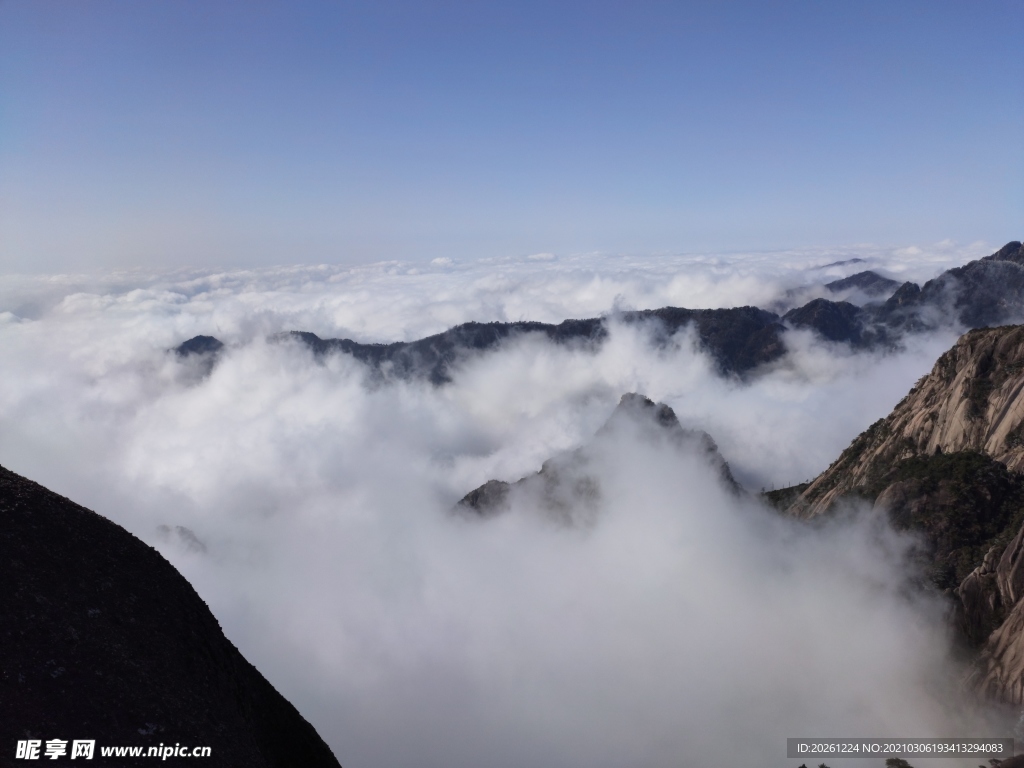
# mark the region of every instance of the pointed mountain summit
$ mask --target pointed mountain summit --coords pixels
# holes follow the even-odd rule
[[[873,271],[865,271],[837,280],[825,284],[825,288],[833,293],[837,293],[857,289],[869,296],[882,296],[891,293],[900,286],[899,282],[882,276]]]
[[[540,471],[511,483],[498,480],[490,480],[467,494],[456,506],[457,511],[487,517],[509,510],[515,494],[529,494],[538,501],[543,511],[567,524],[582,522],[588,515],[588,510],[601,496],[601,479],[594,472],[591,465],[594,452],[616,441],[627,430],[640,439],[667,442],[677,448],[694,448],[707,462],[723,483],[733,492],[739,493],[740,489],[713,439],[705,432],[683,428],[672,408],[634,392],[623,395],[613,412],[589,443],[578,449],[545,461]]]
[[[199,355],[215,355],[221,351],[224,347],[223,343],[214,337],[204,335],[200,335],[191,338],[174,348],[174,352],[180,357],[187,357]]]

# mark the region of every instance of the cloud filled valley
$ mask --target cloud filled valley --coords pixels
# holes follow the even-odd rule
[[[643,259],[537,257],[489,263],[384,264],[355,269],[303,268],[235,272],[3,278],[0,288],[0,342],[7,374],[0,382],[0,463],[105,515],[155,547],[186,575],[239,648],[313,724],[345,766],[677,765],[681,764],[784,765],[785,736],[977,735],[995,730],[998,715],[964,707],[942,602],[917,589],[906,555],[915,542],[866,512],[812,527],[775,514],[756,499],[757,490],[800,483],[823,471],[863,429],[890,411],[963,330],[955,325],[906,336],[896,348],[858,351],[798,328],[785,333],[785,354],[747,376],[723,376],[690,326],[659,340],[654,324],[621,322],[615,313],[669,306],[791,308],[825,295],[864,304],[856,288],[830,295],[823,285],[870,268],[894,280],[923,281],[993,249],[942,245],[926,249]],[[481,520],[452,512],[461,496],[490,479],[513,481],[536,472],[550,458],[591,444],[625,392],[669,404],[685,428],[707,431],[748,495],[730,492],[704,454],[626,425],[585,455],[585,470],[601,483],[576,525],[547,517],[527,492],[504,514]],[[457,363],[448,382],[375,378],[368,366],[345,354],[314,355],[304,344],[275,334],[297,330],[365,342],[411,341],[467,321],[560,321],[605,315],[609,334],[600,345],[555,344],[541,334],[519,334]],[[215,336],[226,345],[215,361],[170,350],[199,333]]]

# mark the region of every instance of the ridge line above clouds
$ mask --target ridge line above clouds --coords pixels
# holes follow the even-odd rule
[[[862,305],[818,297],[783,314],[750,306],[721,309],[688,309],[670,306],[652,310],[621,310],[599,318],[566,320],[556,325],[536,321],[464,323],[437,334],[408,342],[361,343],[348,338],[323,339],[308,330],[276,333],[273,340],[295,339],[320,356],[336,352],[348,354],[371,367],[375,375],[386,377],[426,377],[436,385],[451,381],[450,369],[474,353],[491,350],[511,336],[526,333],[539,333],[556,343],[600,344],[607,336],[607,324],[611,319],[628,324],[646,322],[652,327],[654,344],[661,346],[685,326],[694,325],[700,347],[713,358],[721,374],[742,376],[781,357],[785,351],[784,334],[791,329],[809,329],[828,341],[847,344],[854,349],[896,350],[907,333],[931,332],[943,327],[974,327],[1019,319],[1024,311],[1024,246],[1014,240],[992,255],[945,272],[920,287],[914,282],[899,283],[867,270],[822,286],[833,294],[860,294]],[[175,348],[179,355],[193,354],[196,336]],[[797,298],[792,290],[786,298]]]

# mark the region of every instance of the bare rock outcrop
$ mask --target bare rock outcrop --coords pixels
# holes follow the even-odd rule
[[[964,579],[954,592],[958,600],[958,624],[971,644],[980,645],[989,640],[997,629],[1001,629],[1007,619],[1007,613],[1021,603],[1020,599],[1024,593],[1024,526],[1007,545],[996,544],[990,548],[981,564]],[[984,668],[1001,666],[1002,651],[997,652],[996,645],[1005,646],[1005,641],[994,644],[990,642],[982,659]]]
[[[1024,525],[1005,547],[993,547],[981,565],[965,579],[955,593],[959,599],[958,614],[969,639],[981,643],[981,652],[975,663],[971,682],[987,697],[1017,705],[1024,704],[1024,602],[1021,598],[1024,591]]]
[[[981,564],[967,576],[955,591],[955,595],[959,600],[957,622],[958,626],[972,645],[981,645],[1005,617],[1005,603],[999,590],[996,572],[1000,554],[997,547],[992,547]]]
[[[1016,705],[1024,704],[1024,602],[1018,602],[1005,620],[988,638],[976,665],[976,670],[972,681],[979,691],[988,698]]]

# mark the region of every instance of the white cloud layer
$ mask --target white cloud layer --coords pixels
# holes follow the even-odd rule
[[[265,344],[266,333],[295,329],[374,342],[416,338],[468,320],[543,320],[595,316],[618,307],[767,305],[791,290],[869,269],[919,280],[992,249],[940,246],[914,253],[881,251],[642,259],[533,257],[496,263],[300,268],[221,273],[0,278],[0,349],[7,373],[0,382],[0,463],[103,513],[159,548],[194,584],[238,646],[316,726],[346,766],[460,766],[783,765],[786,736],[972,736],[984,728],[954,706],[954,678],[938,603],[908,596],[899,553],[907,543],[869,520],[806,531],[724,491],[701,459],[625,435],[593,461],[605,488],[590,528],[561,528],[524,508],[479,524],[448,514],[456,499],[491,477],[513,481],[591,437],[625,391],[638,391],[673,405],[684,424],[710,432],[741,482],[752,488],[798,482],[820,472],[859,431],[888,412],[952,341],[953,335],[921,338],[900,355],[854,355],[801,334],[789,334],[790,354],[747,384],[722,380],[685,332],[666,349],[654,350],[639,327],[616,327],[597,355],[524,336],[465,364],[445,388],[416,381],[369,387],[361,364],[341,355],[318,362],[299,344]],[[209,378],[166,350],[199,332],[215,335],[230,345]],[[186,526],[205,544],[206,552],[157,532],[157,525]],[[869,262],[816,268],[857,256]]]

